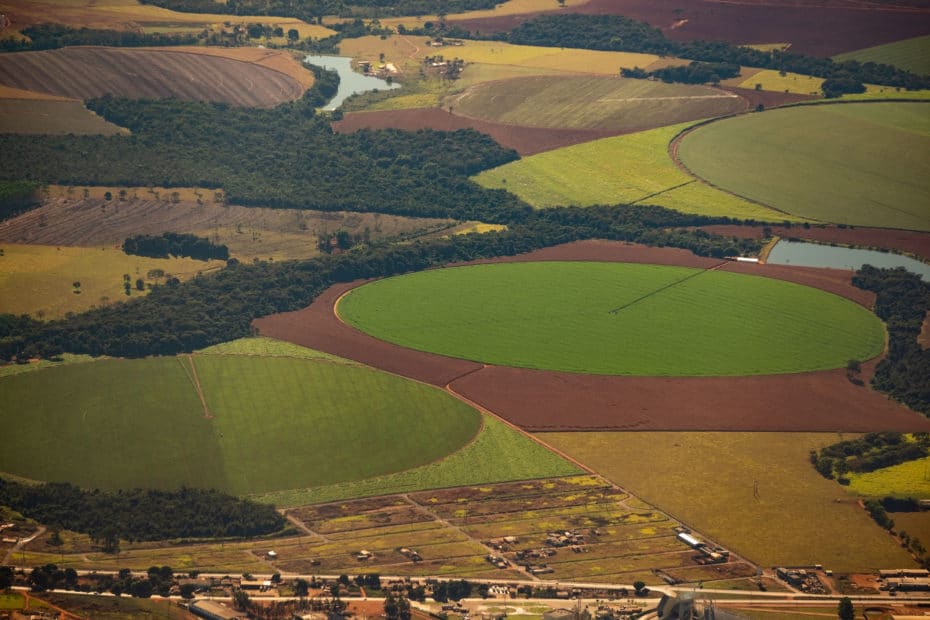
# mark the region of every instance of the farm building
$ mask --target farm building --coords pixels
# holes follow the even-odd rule
[[[207,600],[202,601],[196,601],[190,605],[189,610],[196,616],[210,620],[236,620],[248,617],[244,612],[239,612],[219,602]]]
[[[910,577],[914,578],[923,577],[930,577],[930,571],[923,569],[887,569],[879,571],[879,577],[882,579],[886,579],[896,577]]]
[[[689,533],[685,532],[681,532],[677,534],[677,538],[686,544],[695,549],[696,549],[703,545],[703,542],[693,536]]]
[[[886,580],[886,585],[888,590],[908,591],[930,591],[930,578],[924,577],[901,577],[899,578],[891,578]]]
[[[573,611],[564,609],[553,609],[543,613],[543,620],[574,620],[575,614]]]

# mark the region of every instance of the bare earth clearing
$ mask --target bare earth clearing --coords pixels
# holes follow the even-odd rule
[[[496,367],[410,350],[374,339],[345,325],[334,315],[333,306],[339,296],[362,282],[334,285],[305,310],[261,318],[254,322],[260,333],[356,360],[395,373],[449,388],[524,428],[534,430],[752,430],[813,431],[930,430],[930,421],[868,388],[853,385],[842,370],[755,377],[666,378],[648,377],[608,377]],[[587,241],[560,246],[501,260],[508,261],[553,260],[596,260],[678,265],[709,268],[718,261],[697,257],[684,250],[647,247],[608,241]],[[870,307],[873,295],[852,286],[848,271],[731,263],[724,270],[772,277],[821,288]],[[875,362],[864,364],[862,379],[868,384]]]
[[[162,49],[132,49],[93,47],[71,47],[57,50],[5,54],[0,65],[0,85],[83,99],[97,97],[107,94],[136,98],[154,98],[175,97],[183,99],[213,101],[253,107],[269,107],[299,98],[305,89],[294,77],[263,65],[204,54]]]
[[[277,260],[311,257],[317,254],[318,234],[345,230],[354,235],[362,235],[367,227],[372,238],[434,230],[451,225],[451,221],[423,218],[408,218],[389,215],[230,206],[209,202],[212,191],[204,190],[206,199],[202,205],[192,202],[174,202],[149,196],[142,189],[129,191],[130,199],[124,200],[52,198],[40,207],[0,223],[0,241],[10,243],[75,246],[121,245],[127,237],[136,234],[160,234],[166,232],[194,233],[229,247],[231,255],[242,260],[273,258]],[[141,197],[131,199],[134,192]]]
[[[616,14],[647,22],[660,29],[671,39],[681,41],[697,39],[726,41],[736,44],[764,44],[788,42],[792,51],[819,56],[827,56],[930,33],[930,8],[920,2],[899,2],[886,4],[879,8],[840,0],[813,1],[747,0],[724,1],[701,0],[591,0],[585,4],[572,8],[573,12],[589,14]],[[458,26],[468,30],[489,33],[507,30],[539,14],[559,12],[555,9],[538,13],[477,19],[450,19]]]

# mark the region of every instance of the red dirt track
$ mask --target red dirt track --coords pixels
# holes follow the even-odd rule
[[[387,371],[449,389],[469,399],[521,427],[531,431],[576,430],[668,430],[858,432],[884,430],[907,431],[930,431],[930,421],[867,387],[876,361],[863,364],[864,387],[850,383],[844,369],[786,375],[739,377],[640,377],[587,375],[490,366],[407,349],[372,338],[340,322],[333,309],[338,297],[361,282],[333,286],[304,310],[265,317],[254,322],[260,333],[352,359]],[[702,258],[680,249],[648,247],[609,241],[583,241],[489,262],[545,260],[597,260],[676,265],[710,268],[720,261]],[[872,294],[851,286],[851,273],[837,270],[729,263],[721,269],[792,281],[821,288],[869,306],[874,300]]]
[[[639,130],[618,131],[600,130],[544,128],[497,123],[456,115],[436,107],[391,111],[355,112],[346,114],[343,120],[332,123],[334,130],[341,133],[349,133],[363,128],[376,129],[394,128],[405,130],[431,129],[442,131],[452,131],[470,128],[490,136],[502,146],[516,150],[522,157],[554,149]]]
[[[907,38],[930,34],[930,8],[923,2],[866,3],[837,0],[649,0],[591,0],[585,4],[569,9],[573,13],[622,15],[645,22],[659,29],[671,40],[721,40],[736,44],[791,43],[791,51],[824,57]],[[538,13],[467,20],[454,20],[456,25],[467,30],[489,33],[508,30],[538,15],[560,12],[555,9]]]

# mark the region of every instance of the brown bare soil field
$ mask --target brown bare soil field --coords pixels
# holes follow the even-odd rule
[[[750,89],[728,86],[721,86],[721,89],[739,95],[748,101],[751,109],[755,109],[760,103],[766,108],[772,108],[787,104],[816,99],[817,97],[810,95],[768,91]]]
[[[299,81],[283,73],[257,64],[203,54],[161,49],[156,50],[95,47],[71,47],[57,50],[6,54],[0,66],[0,84],[15,88],[83,99],[109,94],[128,97],[149,98],[177,97],[182,99],[224,102],[239,106],[270,107],[300,97],[304,89]]]
[[[878,248],[901,251],[930,261],[930,233],[876,228],[841,228],[834,226],[805,228],[798,226],[788,228],[780,226],[770,226],[772,234],[785,238],[795,238],[869,248]],[[715,225],[702,228],[708,232],[720,235],[759,239],[763,238],[763,226]]]
[[[726,41],[736,44],[764,44],[778,42],[789,42],[793,51],[819,56],[828,56],[907,38],[930,34],[930,8],[923,2],[885,4],[844,2],[840,0],[829,0],[825,2],[768,0],[591,0],[585,4],[573,8],[573,12],[588,14],[618,14],[646,22],[660,29],[671,39],[681,41],[697,39]],[[456,25],[469,30],[487,33],[507,30],[541,13],[455,21]]]
[[[60,101],[64,102],[71,101],[77,101],[76,99],[54,95],[4,86],[0,86],[0,99],[23,100],[56,101]]]
[[[470,128],[490,136],[502,146],[516,150],[522,156],[529,155],[598,139],[632,132],[624,131],[542,128],[496,123],[452,114],[438,107],[389,111],[355,112],[346,114],[343,120],[332,123],[334,130],[343,133],[350,133],[364,128],[373,129],[393,128],[407,130],[428,129],[447,131]]]
[[[86,108],[81,101],[65,99],[9,99],[0,98],[0,133],[37,134],[48,134],[105,135],[128,134],[127,130],[109,122]]]
[[[172,48],[173,50],[230,59],[257,65],[288,75],[298,81],[305,90],[313,85],[314,75],[293,55],[285,51],[254,47],[196,47],[184,46]],[[149,49],[153,51],[164,48],[138,48],[142,49]]]
[[[320,233],[344,230],[360,235],[367,228],[373,238],[431,231],[450,226],[452,221],[424,218],[408,218],[389,215],[245,207],[213,203],[211,190],[203,190],[204,202],[170,202],[170,190],[163,190],[157,198],[142,189],[128,190],[126,200],[50,198],[40,207],[0,223],[0,241],[11,243],[68,246],[121,245],[125,238],[134,234],[160,234],[168,231],[198,234],[229,247],[231,255],[241,260],[266,259],[284,260],[318,255],[317,238]],[[80,196],[82,190],[76,189],[73,195]]]
[[[852,384],[843,370],[755,377],[609,377],[489,366],[406,349],[372,338],[340,322],[332,309],[340,295],[362,282],[335,285],[304,310],[265,317],[254,322],[260,333],[349,358],[408,377],[448,388],[527,430],[681,430],[862,432],[879,430],[930,431],[930,421],[869,388]],[[679,249],[649,247],[609,241],[586,241],[548,248],[501,261],[576,260],[622,261],[710,268],[717,262]],[[836,270],[730,263],[724,270],[787,280],[827,290],[870,307],[874,300],[872,294],[853,287],[850,273]],[[862,380],[868,385],[876,360],[863,364]]]

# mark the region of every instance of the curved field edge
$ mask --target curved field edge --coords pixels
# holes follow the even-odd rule
[[[930,74],[930,35],[906,39],[887,44],[874,46],[833,56],[833,60],[840,62],[848,60],[855,60],[861,62],[871,62],[887,64],[919,74],[924,75]]]
[[[677,152],[681,162],[692,174],[737,195],[814,220],[841,224],[930,231],[930,211],[925,204],[930,187],[930,108],[925,102],[873,102],[800,104],[762,113],[721,119],[695,128],[679,141]]]
[[[494,417],[484,413],[484,426],[479,435],[462,449],[438,461],[414,469],[359,481],[313,488],[249,495],[249,499],[282,507],[287,507],[365,497],[472,485],[584,474],[582,469]]]
[[[383,279],[354,289],[340,300],[337,311],[348,324],[374,337],[415,350],[499,366],[600,375],[659,376],[731,376],[788,374],[843,367],[849,359],[870,359],[882,353],[885,331],[879,319],[856,303],[818,289],[784,281],[713,270],[626,263],[578,262],[522,262],[449,268]]]
[[[66,366],[1,379],[5,396],[0,414],[9,428],[16,428],[17,438],[0,456],[2,470],[39,479],[71,481],[82,486],[114,489],[141,486],[173,488],[183,485],[217,489],[239,494],[352,481],[405,470],[432,462],[467,445],[479,432],[483,419],[478,411],[436,388],[365,367],[322,360],[234,355],[198,355],[128,361],[112,360]],[[30,424],[16,423],[26,401],[31,411]]]
[[[800,566],[820,564],[837,572],[870,572],[880,568],[912,567],[916,563],[887,532],[877,525],[842,486],[819,475],[809,462],[808,452],[836,442],[836,433],[728,432],[691,432],[583,433],[543,433],[546,442],[576,458],[631,493],[755,563],[764,566]]]
[[[687,122],[642,132],[607,138],[537,154],[478,174],[472,179],[486,188],[508,190],[537,209],[571,205],[588,206],[603,204],[645,204],[662,206],[687,213],[771,222],[801,222],[801,218],[776,211],[707,185],[677,166],[669,153],[669,144],[682,132],[698,123]]]

